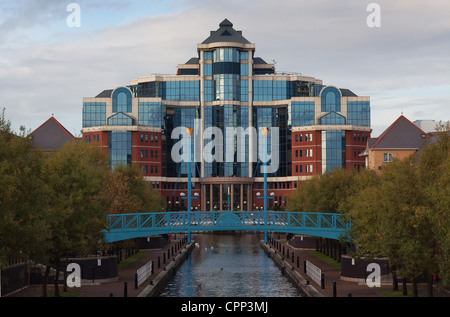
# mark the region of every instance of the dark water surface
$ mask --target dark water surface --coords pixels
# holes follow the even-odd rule
[[[260,247],[259,242],[263,239],[263,235],[252,233],[204,233],[192,235],[192,240],[198,244],[177,272],[172,280],[161,294],[160,297],[301,297],[301,294],[286,277],[282,275],[280,270]]]

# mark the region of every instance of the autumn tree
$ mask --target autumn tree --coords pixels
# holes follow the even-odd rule
[[[88,253],[99,248],[102,237],[102,230],[106,228],[106,218],[108,207],[102,195],[105,179],[108,169],[106,158],[99,148],[89,146],[84,141],[67,143],[60,151],[50,154],[45,163],[44,174],[46,182],[50,188],[50,201],[46,216],[50,233],[50,247],[46,252],[47,258],[45,263],[47,267],[45,278],[48,277],[50,265],[56,266],[56,277],[60,270],[60,260],[66,257]],[[57,280],[55,278],[55,296],[59,295]],[[44,282],[44,296],[46,291],[46,286]]]
[[[18,135],[12,131],[10,121],[6,120],[4,109],[0,117],[0,265],[5,265],[8,259],[30,260],[37,256],[45,243],[48,233],[44,213],[47,203],[48,188],[41,178],[43,159],[42,153],[38,151],[33,151],[30,143],[22,133]]]

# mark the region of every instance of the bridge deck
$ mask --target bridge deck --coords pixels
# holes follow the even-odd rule
[[[223,211],[217,212],[203,211],[185,212],[163,212],[128,214],[117,214],[108,216],[109,224],[108,229],[104,231],[104,239],[106,243],[158,234],[207,231],[250,231],[279,232],[309,235],[334,239],[338,239],[351,227],[343,214],[329,213],[308,213],[273,211]]]

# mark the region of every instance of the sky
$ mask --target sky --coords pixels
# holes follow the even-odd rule
[[[0,0],[0,109],[5,108],[5,115],[16,131],[21,125],[31,132],[53,116],[75,136],[81,136],[83,97],[94,97],[103,90],[127,85],[134,79],[153,74],[175,74],[177,66],[197,55],[197,46],[226,18],[232,22],[236,30],[242,30],[244,37],[256,45],[255,55],[269,62],[275,62],[277,71],[295,72],[322,80],[324,84],[350,89],[359,96],[369,96],[371,101],[371,114],[372,136],[377,137],[402,114],[410,120],[450,121],[450,0],[339,0],[271,0],[140,0],[118,1],[94,0]],[[67,19],[73,12],[66,10],[70,3],[79,4],[80,27],[69,27]],[[379,5],[379,27],[369,27],[366,19],[374,13],[366,9],[371,2]]]

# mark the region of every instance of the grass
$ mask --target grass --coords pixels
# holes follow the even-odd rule
[[[138,260],[146,254],[145,252],[141,251],[138,252],[131,256],[126,259],[123,259],[118,265],[118,269],[119,271],[127,267],[133,263]]]
[[[325,262],[326,263],[330,265],[339,270],[341,269],[341,263],[340,263],[326,255],[317,251],[309,251],[309,253]]]
[[[72,297],[76,297],[80,296],[82,292],[80,291],[73,290],[69,290],[66,292],[63,291],[61,287],[59,293],[61,298],[65,298],[66,297],[70,298]],[[54,294],[54,289],[49,289],[47,292],[47,297],[55,297]]]

